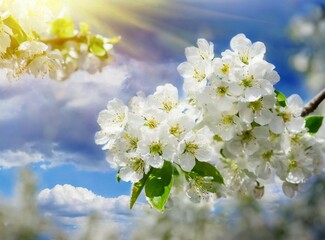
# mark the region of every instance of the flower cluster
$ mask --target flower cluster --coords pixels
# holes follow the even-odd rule
[[[299,185],[305,182],[311,175],[320,171],[323,158],[323,144],[310,133],[316,132],[321,124],[322,117],[314,116],[305,119],[300,116],[303,108],[303,102],[298,95],[293,95],[288,98],[274,89],[274,84],[279,81],[279,77],[273,65],[264,60],[265,46],[260,42],[253,43],[243,34],[239,34],[230,41],[231,49],[222,52],[220,57],[214,57],[214,45],[203,39],[197,40],[198,47],[190,47],[185,50],[187,61],[179,65],[178,70],[184,80],[183,88],[186,95],[184,99],[179,99],[177,88],[169,84],[158,86],[155,93],[147,97],[140,95],[132,98],[128,107],[116,99],[109,102],[106,109],[99,113],[98,122],[101,128],[95,137],[96,143],[104,145],[103,149],[108,150],[113,156],[109,161],[111,165],[119,169],[119,179],[133,182],[136,191],[132,193],[135,197],[144,186],[147,198],[152,205],[157,208],[157,197],[167,197],[174,177],[181,175],[185,177],[187,183],[186,190],[188,196],[195,202],[214,194],[226,196],[241,195],[250,195],[259,198],[263,196],[265,184],[271,181],[276,174],[283,182],[283,190],[286,195],[293,196]]]
[[[9,79],[19,79],[24,73],[31,74],[35,77],[43,77],[48,74],[52,79],[61,80],[67,79],[71,74],[77,70],[85,70],[93,74],[111,61],[111,57],[109,53],[113,46],[118,40],[118,38],[107,39],[99,35],[95,35],[90,32],[88,25],[82,22],[77,30],[72,20],[67,16],[64,0],[59,1],[47,0],[34,0],[30,1],[18,0],[2,0],[0,3],[0,67],[7,69],[7,75]]]

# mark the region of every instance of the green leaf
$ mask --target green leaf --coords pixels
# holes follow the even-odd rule
[[[15,40],[16,41],[12,41],[15,45],[19,45],[18,46],[14,46],[12,47],[17,47],[23,42],[27,40],[27,35],[24,31],[20,24],[11,16],[7,17],[9,18],[4,19],[4,24],[8,26],[12,31],[13,33],[13,37],[11,38]]]
[[[75,28],[74,24],[71,19],[65,18],[58,18],[60,19],[56,19],[52,24],[50,31],[51,34],[55,35],[60,38],[70,38],[74,36],[75,34]]]
[[[143,189],[148,178],[151,171],[149,171],[149,173],[144,175],[142,179],[140,181],[133,184],[131,193],[130,204],[130,210],[133,207],[140,194]]]
[[[89,34],[90,30],[89,32],[89,25],[86,23],[82,22],[80,23],[79,24],[79,34],[83,36],[87,36],[85,35]]]
[[[309,133],[313,134],[317,133],[322,124],[324,116],[309,116],[305,118],[306,121],[305,126],[308,130]]]
[[[202,177],[212,177],[214,182],[221,184],[225,183],[224,182],[223,178],[219,171],[211,164],[207,162],[201,162],[197,160],[196,159],[196,164],[190,173],[191,175],[191,172],[195,173]]]
[[[173,183],[173,168],[171,163],[167,161],[165,161],[163,166],[161,169],[155,168],[152,171],[149,176],[149,178],[145,185],[145,192],[147,200],[151,205],[151,206],[159,211],[163,211],[166,203],[168,199]]]
[[[276,90],[275,91],[277,100],[277,104],[280,106],[285,107],[286,105],[286,96],[282,93]]]
[[[99,57],[103,57],[107,56],[107,52],[104,46],[105,43],[103,38],[102,37],[97,35],[98,36],[93,36],[90,38],[89,47],[90,52],[92,52],[95,56]]]
[[[116,175],[116,181],[119,183],[121,181],[120,174],[120,170],[119,170]]]

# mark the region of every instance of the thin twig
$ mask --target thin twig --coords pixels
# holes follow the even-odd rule
[[[65,42],[72,41],[81,42],[85,40],[85,37],[83,36],[77,36],[79,35],[71,37],[65,38],[57,38],[41,39],[40,41],[46,44],[57,45],[61,45],[65,43]]]
[[[314,111],[325,98],[325,88],[311,100],[306,104],[301,114],[302,117],[304,117],[308,115]]]

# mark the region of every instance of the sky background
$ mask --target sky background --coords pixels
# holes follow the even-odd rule
[[[6,79],[4,71],[0,71],[0,179],[1,185],[0,194],[7,198],[14,195],[17,175],[21,166],[28,166],[33,169],[38,180],[38,200],[41,208],[50,215],[55,216],[59,222],[73,228],[82,217],[97,209],[103,211],[105,216],[114,222],[124,222],[132,214],[128,210],[130,183],[116,182],[115,171],[111,169],[105,159],[105,152],[94,143],[94,133],[99,130],[97,123],[98,113],[105,108],[108,101],[116,97],[126,102],[140,90],[150,95],[158,85],[169,82],[181,89],[182,81],[176,69],[181,62],[185,61],[184,48],[196,44],[197,38],[205,38],[215,44],[215,51],[218,55],[227,48],[232,37],[241,32],[253,41],[263,41],[267,47],[266,60],[275,65],[281,79],[276,88],[288,95],[298,92],[306,102],[311,97],[304,84],[303,77],[295,72],[290,66],[290,56],[298,51],[301,46],[290,41],[288,28],[291,18],[297,15],[309,13],[316,1],[292,0],[275,0],[271,1],[255,0],[202,0],[198,1],[184,0],[176,0],[160,5],[146,6],[134,13],[143,23],[136,25],[126,15],[123,21],[106,19],[101,14],[100,18],[101,26],[92,26],[101,34],[110,34],[109,29],[114,26],[114,33],[122,36],[122,43],[115,48],[116,61],[101,72],[93,75],[83,72],[77,72],[68,81],[58,82],[48,79],[35,79],[26,75],[19,81],[11,82]]]

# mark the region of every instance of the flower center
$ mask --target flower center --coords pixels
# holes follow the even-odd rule
[[[292,117],[292,114],[287,112],[283,112],[282,114],[281,112],[282,119],[283,117],[283,120],[285,123],[291,121]]]
[[[253,110],[253,112],[261,111],[263,106],[262,99],[259,99],[259,100],[252,102],[251,101],[248,105],[249,108]]]
[[[206,77],[206,74],[202,73],[201,73],[196,69],[194,69],[194,73],[193,78],[195,79],[199,82],[203,81]]]
[[[225,96],[229,87],[227,86],[219,86],[216,91],[216,94],[221,96]]]
[[[145,126],[150,127],[148,128],[152,129],[156,128],[159,124],[158,120],[156,120],[153,116],[151,119],[147,119],[145,118],[146,121],[144,125]]]
[[[179,123],[176,124],[170,127],[169,132],[171,134],[177,137],[179,137],[183,132],[184,134],[184,130],[181,130],[179,126]]]
[[[154,142],[149,145],[150,153],[154,155],[162,155],[162,144],[158,141],[159,142]]]
[[[243,79],[239,84],[240,86],[244,86],[245,88],[249,88],[253,87],[253,82],[254,76],[252,75],[250,76],[249,76]]]
[[[246,52],[241,54],[240,55],[239,57],[242,62],[247,65],[249,64],[249,61],[250,57],[248,53]]]
[[[130,159],[132,163],[131,164],[132,169],[137,173],[142,172],[144,168],[145,164],[145,162],[140,158],[132,158]]]
[[[132,138],[129,134],[128,135],[126,132],[125,137],[129,142],[130,146],[129,151],[132,150],[136,149],[137,148],[137,144],[139,140],[137,137]]]
[[[222,119],[222,123],[225,125],[230,125],[234,124],[233,116],[232,115],[228,115],[226,116]]]
[[[195,141],[189,141],[191,142],[186,142],[186,144],[185,148],[184,153],[187,152],[192,153],[190,154],[195,155],[197,149],[198,151],[199,147],[198,145],[193,142]]]
[[[166,102],[163,102],[162,104],[163,106],[162,110],[166,111],[167,112],[171,111],[174,106],[174,104],[170,101]]]
[[[274,154],[273,150],[266,152],[262,154],[262,157],[264,160],[269,162],[271,158]]]
[[[227,74],[229,73],[229,68],[230,68],[228,64],[223,64],[223,67],[221,68],[221,72],[226,75]]]

